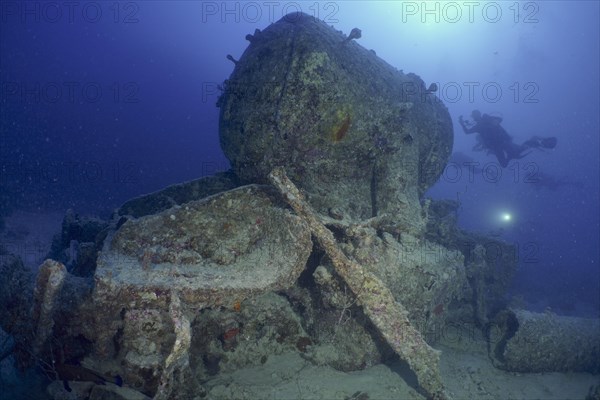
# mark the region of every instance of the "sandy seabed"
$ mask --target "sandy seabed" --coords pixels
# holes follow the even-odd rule
[[[295,353],[269,357],[265,365],[238,370],[230,374],[223,374],[204,384],[209,391],[208,398],[217,400],[232,399],[281,399],[292,400],[301,399],[420,400],[425,399],[414,387],[416,379],[401,361],[388,364],[381,364],[359,371],[344,373],[325,366],[315,366]],[[454,400],[531,400],[535,399],[546,400],[584,400],[591,386],[600,384],[600,376],[586,373],[547,373],[527,374],[506,372],[495,368],[488,357],[486,343],[482,336],[473,334],[473,329],[463,335],[441,339],[436,348],[442,351],[441,364],[442,378]]]

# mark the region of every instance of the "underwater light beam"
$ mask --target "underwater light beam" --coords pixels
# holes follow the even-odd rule
[[[514,216],[510,211],[505,210],[501,211],[500,211],[496,218],[501,224],[505,225],[509,223],[513,222]]]

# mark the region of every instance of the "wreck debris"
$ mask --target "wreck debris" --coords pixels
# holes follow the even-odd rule
[[[80,277],[88,277],[93,276],[96,265],[96,260],[97,254],[100,249],[108,227],[108,223],[100,219],[93,217],[85,217],[78,215],[74,210],[69,209],[64,216],[60,233],[54,236],[51,249],[48,257],[65,265],[68,273]]]
[[[237,65],[239,61],[237,60],[235,60],[233,56],[229,54],[227,54],[226,58],[231,61],[236,65]]]
[[[174,206],[197,200],[226,191],[233,189],[242,185],[237,177],[230,171],[218,173],[191,181],[172,185],[157,192],[144,195],[129,200],[122,205],[117,211],[117,216],[131,216],[135,218],[139,218],[147,215],[156,214]]]
[[[352,40],[361,38],[362,34],[362,31],[358,28],[353,28],[350,33],[346,39],[344,39],[343,43],[346,43]]]
[[[187,314],[207,308],[224,307],[232,310],[238,303],[271,291],[283,290],[292,286],[304,268],[312,248],[309,229],[301,219],[291,213],[270,186],[248,185],[169,209],[157,214],[129,220],[108,236],[98,261],[93,299],[96,312],[94,316],[95,335],[94,340],[95,356],[101,359],[114,358],[123,362],[125,380],[136,383],[135,388],[154,394],[162,384],[163,360],[168,357],[161,349],[181,349],[186,339],[185,321],[179,317],[179,303],[171,298],[170,292],[176,287],[182,312]],[[178,365],[178,351],[171,356],[168,365]],[[173,344],[173,330],[182,344]]]
[[[35,335],[32,344],[32,354],[37,355],[41,350],[47,339],[51,336],[54,325],[53,315],[56,305],[56,300],[64,283],[67,272],[64,265],[51,259],[46,259],[41,266],[38,274],[34,291],[34,301],[33,316]]]
[[[260,29],[255,29],[254,34],[247,34],[245,38],[250,42],[253,42],[256,38],[261,32]]]
[[[571,371],[586,372],[597,374],[600,370],[600,320],[596,318],[584,318],[560,316],[549,311],[539,313],[518,309],[510,309],[500,312],[488,326],[488,338],[490,342],[490,356],[494,365],[498,368],[510,371],[530,373]]]
[[[428,88],[427,87],[426,93],[430,94],[436,92],[438,89],[438,85],[435,83],[431,83]]]
[[[157,393],[154,397],[154,400],[164,400],[169,399],[174,390],[176,385],[184,382],[175,382],[176,378],[183,380],[185,375],[191,376],[189,369],[189,352],[191,341],[191,331],[189,319],[184,315],[181,304],[181,300],[175,291],[171,291],[170,298],[169,313],[172,320],[176,337],[173,347],[165,362]]]
[[[428,396],[434,399],[448,399],[439,372],[439,364],[440,352],[430,347],[425,341],[419,332],[410,322],[407,317],[408,313],[402,305],[397,302],[389,290],[375,275],[364,269],[358,264],[347,257],[338,246],[332,232],[326,228],[305,200],[297,188],[286,175],[283,168],[277,166],[269,175],[270,180],[294,210],[308,225],[311,231],[330,258],[335,269],[354,293],[363,307],[365,313],[381,333],[385,340],[400,357],[407,362],[416,375],[420,385],[426,392]]]
[[[443,171],[452,149],[453,131],[450,114],[441,101],[424,101],[422,80],[415,75],[404,74],[356,42],[342,45],[345,40],[358,34],[358,30],[347,36],[308,14],[295,13],[272,24],[250,42],[229,78],[229,82],[218,101],[220,109],[219,129],[220,143],[235,175],[243,182],[266,183],[267,174],[276,166],[284,166],[289,176],[307,196],[307,200],[314,210],[325,216],[330,208],[338,209],[349,222],[358,222],[381,214],[402,215],[415,234],[420,234],[423,226],[420,198],[427,189],[436,182]]]
[[[116,214],[121,217],[84,242],[63,233],[60,249],[74,243],[81,251],[88,243],[91,255],[104,244],[97,267],[83,269],[95,276],[93,303],[70,314],[77,323],[65,324],[59,306],[53,316],[61,325],[38,324],[38,328],[54,335],[77,334],[94,346],[96,362],[109,357],[126,375],[127,384],[160,398],[187,398],[182,391],[203,389],[192,378],[213,375],[257,362],[264,364],[273,351],[296,349],[304,358],[346,371],[364,368],[382,359],[366,315],[394,350],[411,365],[429,398],[447,399],[438,371],[439,352],[428,346],[423,337],[458,308],[469,322],[473,314],[486,321],[490,288],[503,288],[508,262],[487,261],[483,246],[476,247],[471,258],[459,251],[460,239],[450,224],[427,224],[429,203],[421,207],[420,196],[442,172],[452,145],[452,124],[442,103],[421,101],[423,92],[438,90],[434,83],[427,89],[419,76],[398,71],[358,44],[339,46],[361,36],[355,27],[347,38],[312,17],[302,16],[292,25],[281,22],[246,37],[251,45],[239,61],[227,56],[236,66],[233,76],[219,88],[224,149],[233,147],[230,159],[234,170],[174,186],[127,202]],[[270,178],[290,183],[279,191],[295,195],[287,198],[302,219],[290,212],[270,185],[238,187],[249,182],[265,182],[268,173],[277,165],[284,165],[293,181],[302,189],[302,198],[281,169]],[[334,339],[360,332],[336,343],[332,356],[317,358],[314,354],[323,354],[321,339],[335,323]],[[72,276],[68,274],[56,291],[64,293],[53,303],[64,305]],[[322,249],[311,246],[310,229],[330,260],[316,266],[324,256]],[[333,314],[332,324],[317,328],[303,326],[303,322],[326,322]],[[263,78],[258,71],[274,75],[268,84],[255,85]],[[323,221],[341,238],[340,248]],[[92,389],[104,398],[109,396],[101,386]],[[365,392],[356,392],[351,398],[368,399]],[[461,297],[460,293],[470,283],[472,289]],[[366,312],[351,315],[361,305]],[[428,243],[423,231],[436,240]],[[351,346],[360,350],[343,352]],[[262,340],[259,350],[253,342]]]
[[[0,244],[0,304],[7,305],[12,304],[12,306],[0,308],[0,328],[15,339],[14,347],[23,357],[25,352],[29,350],[32,330],[31,312],[33,303],[32,294],[34,290],[34,277],[32,271],[24,265],[20,258],[11,254],[6,254]],[[0,360],[9,355],[12,351],[13,346],[10,346],[10,351],[0,347],[2,354]],[[30,357],[27,352],[27,359]],[[1,330],[0,337],[2,337]]]

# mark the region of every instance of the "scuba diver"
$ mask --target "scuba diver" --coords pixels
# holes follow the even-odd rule
[[[481,114],[480,110],[474,110],[471,115],[473,121],[465,121],[461,115],[459,118],[459,122],[466,134],[477,133],[477,143],[472,150],[480,151],[485,150],[490,154],[494,154],[502,167],[506,167],[511,160],[516,159],[521,159],[530,153],[529,149],[551,149],[555,147],[557,143],[556,137],[543,138],[534,136],[520,145],[514,143],[512,138],[504,129],[500,124],[503,118],[486,114]]]

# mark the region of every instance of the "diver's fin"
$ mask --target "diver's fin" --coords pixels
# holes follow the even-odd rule
[[[547,137],[549,138],[544,138],[540,140],[540,142],[541,146],[547,149],[552,149],[556,147],[557,143],[557,138],[555,137]]]
[[[526,147],[527,148],[536,148],[540,147],[540,140],[534,137],[524,142],[522,146]]]
[[[511,158],[514,159],[521,159],[525,157],[526,156],[532,152],[530,151],[526,151],[528,152],[521,153],[515,157]]]
[[[552,149],[556,147],[557,143],[557,138],[555,137],[541,138],[537,137],[533,137],[522,144],[527,148],[546,149]]]
[[[70,393],[71,391],[72,393],[72,390],[69,385],[67,380],[63,380],[63,386],[66,391]]]

